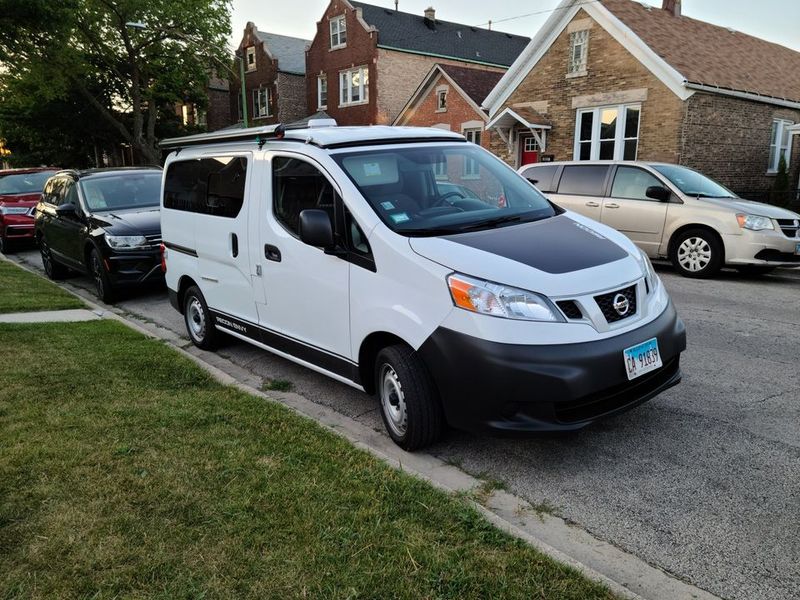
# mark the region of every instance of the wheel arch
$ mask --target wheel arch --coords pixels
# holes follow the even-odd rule
[[[200,289],[199,285],[195,281],[190,275],[184,275],[179,279],[179,283],[177,293],[178,309],[181,314],[185,313],[184,302],[186,292],[190,287],[195,286]]]
[[[370,334],[363,340],[360,346],[358,356],[358,371],[361,384],[365,391],[369,394],[375,393],[375,386],[374,375],[375,363],[378,354],[382,349],[395,344],[403,344],[411,347],[410,344],[397,335],[386,331],[378,331]]]
[[[690,223],[681,226],[674,231],[670,238],[667,249],[667,255],[670,260],[672,260],[673,255],[677,241],[681,234],[691,230],[703,230],[709,232],[719,243],[722,250],[722,259],[721,264],[724,265],[726,252],[724,240],[721,234],[713,227],[706,224],[694,223]]]

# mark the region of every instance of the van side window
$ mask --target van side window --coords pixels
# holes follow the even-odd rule
[[[534,184],[542,193],[550,193],[555,192],[554,178],[558,170],[558,165],[549,165],[545,166],[536,166],[528,169],[522,173],[523,177],[530,180],[537,180]]]
[[[563,171],[558,189],[558,194],[575,195],[602,196],[604,193],[604,186],[609,167],[604,165],[582,165],[580,166],[566,166]]]
[[[273,208],[276,219],[294,236],[299,236],[299,216],[302,211],[308,209],[317,209],[326,210],[334,223],[336,193],[328,179],[315,167],[310,163],[294,158],[277,156],[273,158]]]
[[[245,188],[247,169],[247,159],[242,157],[221,156],[217,157],[174,162],[168,168],[165,179],[164,192],[164,208],[230,218],[237,217],[244,203]]]
[[[655,186],[664,187],[661,181],[651,174],[644,170],[636,167],[620,166],[616,172],[611,193],[611,197],[615,198],[640,200],[658,202],[658,200],[646,197],[646,192],[648,187]]]

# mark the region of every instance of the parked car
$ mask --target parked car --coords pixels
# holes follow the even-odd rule
[[[45,183],[58,169],[43,167],[38,168],[0,170],[0,253],[9,253],[17,244],[34,241],[34,218],[33,213]]]
[[[298,131],[269,127],[221,132],[165,141],[162,146],[173,151],[166,160],[161,214],[166,278],[171,304],[183,314],[191,341],[200,348],[213,350],[224,332],[377,396],[388,434],[404,449],[416,449],[437,440],[443,422],[468,430],[506,433],[580,429],[599,418],[634,407],[680,381],[679,355],[685,348],[685,329],[646,255],[621,234],[591,220],[553,206],[537,190],[497,158],[461,136],[436,129],[382,127],[338,128],[323,120]],[[435,170],[444,162],[449,177],[472,190],[479,199],[439,193]]]
[[[522,167],[519,172],[531,181],[556,204],[605,224],[627,235],[652,259],[668,258],[682,276],[702,278],[714,276],[725,264],[750,273],[766,273],[777,267],[800,267],[800,215],[788,210],[766,204],[744,200],[720,184],[694,170],[678,165],[644,162],[581,161],[544,163]]]
[[[163,280],[159,251],[161,241],[159,203],[162,171],[158,168],[118,168],[80,171],[60,171],[47,182],[36,210],[35,232],[46,273],[52,280],[64,277],[70,269],[93,276],[98,298],[107,303],[113,302],[117,289]]]

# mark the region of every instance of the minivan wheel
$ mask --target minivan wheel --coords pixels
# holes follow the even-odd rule
[[[427,446],[438,440],[441,434],[443,421],[441,408],[434,385],[427,370],[418,355],[408,346],[399,344],[382,349],[378,354],[375,367],[376,389],[383,421],[387,431],[394,442],[404,450],[411,451]]]
[[[192,286],[186,292],[184,298],[184,317],[187,331],[192,342],[198,347],[205,350],[213,350],[217,348],[220,335],[214,326],[204,297],[198,287]]]
[[[40,252],[43,265],[46,275],[52,280],[59,280],[65,278],[68,271],[66,267],[55,261],[49,246],[44,238],[39,239]]]
[[[723,255],[723,248],[717,237],[708,230],[700,229],[693,229],[682,233],[673,241],[670,257],[672,263],[678,272],[685,277],[698,278],[707,278],[716,275],[722,267]]]
[[[93,249],[90,254],[89,264],[90,272],[94,282],[97,296],[103,302],[109,304],[113,303],[115,298],[115,294],[109,277],[99,253],[98,249]]]

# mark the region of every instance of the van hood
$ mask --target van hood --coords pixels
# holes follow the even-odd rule
[[[150,207],[152,208],[109,212],[110,213],[94,213],[91,218],[93,226],[104,228],[105,232],[115,235],[155,235],[160,233],[160,207]]]
[[[417,254],[463,274],[552,296],[583,294],[606,289],[634,281],[645,275],[639,252],[629,240],[617,232],[596,222],[571,213],[566,214],[534,222],[481,231],[437,237],[410,238],[410,246]]]
[[[786,209],[763,203],[742,199],[700,198],[701,201],[710,203],[714,205],[741,213],[763,216],[775,219],[796,219],[800,218],[798,214]]]

